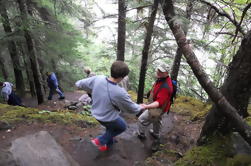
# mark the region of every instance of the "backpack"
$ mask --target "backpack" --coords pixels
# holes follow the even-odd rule
[[[171,100],[170,98],[171,104],[173,104],[175,97],[176,99],[177,87],[177,81],[173,80],[172,79],[173,92],[171,96]]]

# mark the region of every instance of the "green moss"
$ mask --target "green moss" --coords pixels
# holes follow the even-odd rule
[[[249,104],[247,109],[249,114],[250,116],[251,114],[251,104]]]
[[[172,111],[176,112],[180,114],[189,116],[191,120],[196,120],[204,118],[207,113],[211,107],[211,105],[206,103],[201,102],[201,101],[191,97],[183,96],[178,96],[180,97],[176,98],[174,105],[173,103]]]
[[[11,106],[3,104],[0,104],[0,121],[4,121],[9,123],[12,124],[23,122],[31,122],[36,121],[44,123],[50,122],[62,124],[72,124],[81,125],[84,123],[93,124],[97,124],[97,121],[93,118],[89,116],[76,113],[70,112],[67,110],[61,110],[57,112],[52,112],[43,110],[43,111],[37,109],[31,108],[27,108],[15,106]]]
[[[174,165],[177,166],[228,166],[250,166],[251,164],[251,160],[250,155],[237,155],[233,157],[234,158],[228,157],[233,155],[232,147],[232,143],[230,137],[222,136],[215,136],[214,138],[210,138],[208,144],[204,146],[200,146],[192,148],[191,150],[187,152],[183,158],[177,161]]]
[[[129,90],[131,91],[128,91],[128,93],[133,101],[136,102],[137,100],[137,93],[133,91]]]
[[[243,154],[239,154],[235,156],[233,157],[235,158],[231,158],[227,159],[227,164],[225,165],[230,166],[251,166],[251,159],[250,155]]]
[[[251,116],[250,116],[245,119],[247,123],[251,126]]]

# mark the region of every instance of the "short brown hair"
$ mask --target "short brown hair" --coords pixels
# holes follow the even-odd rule
[[[110,72],[111,72],[111,77],[116,78],[114,79],[119,78],[123,78],[128,75],[130,70],[129,69],[127,65],[128,64],[126,64],[122,61],[114,61],[116,62],[112,62],[114,63],[112,64]]]
[[[90,68],[86,67],[85,69],[84,67],[84,71],[86,74],[90,74],[91,70]]]

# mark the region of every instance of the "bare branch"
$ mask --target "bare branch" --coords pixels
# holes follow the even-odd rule
[[[251,7],[251,3],[249,3],[244,9],[242,14],[241,19],[239,23],[236,28],[235,35],[235,36],[232,42],[234,42],[234,41],[236,38],[238,34],[238,32],[241,27],[242,22],[246,14],[247,10]]]
[[[202,0],[200,0],[201,2],[209,6],[215,10],[220,16],[223,16],[229,19],[229,21],[233,23],[237,28],[239,24],[235,19],[231,18],[231,16],[222,9],[222,11],[220,11],[217,7],[210,3],[206,1]],[[245,35],[245,34],[244,30],[240,27],[239,26],[238,31],[244,35]]]
[[[164,56],[161,56],[154,59],[150,62],[148,63],[151,64],[156,61],[161,59],[170,58],[170,59],[174,57],[173,56],[168,55]]]
[[[215,37],[215,38],[210,41],[210,42],[205,45],[206,47],[210,44],[217,39],[218,36]],[[220,31],[221,32],[227,24],[226,22],[222,27]]]

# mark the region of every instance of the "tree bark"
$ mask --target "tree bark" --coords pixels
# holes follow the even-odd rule
[[[229,70],[227,78],[221,88],[222,93],[226,98],[237,110],[239,115],[243,117],[247,117],[248,115],[247,109],[251,92],[251,35],[251,30],[245,36],[237,53],[234,57],[232,61],[229,66]],[[218,108],[214,105],[207,116],[199,139],[197,144],[203,144],[205,139],[206,138],[214,133],[214,132],[219,131],[222,133],[229,133],[233,127],[223,116],[218,110]]]
[[[2,73],[2,74],[4,78],[4,80],[8,80],[8,76],[9,78],[8,73],[5,67],[5,62],[3,58],[1,56],[0,59],[0,66]]]
[[[183,54],[191,68],[192,68],[193,72],[201,85],[208,94],[209,96],[216,105],[219,111],[221,111],[228,119],[244,139],[251,145],[251,128],[238,114],[236,109],[231,105],[229,103],[220,91],[216,88],[214,86],[203,69],[197,58],[195,54],[191,48],[188,43],[185,35],[180,25],[175,19],[175,15],[174,8],[172,0],[161,0],[161,3],[164,15],[167,22],[175,38],[178,45],[182,50]]]
[[[119,9],[118,18],[118,30],[117,47],[117,60],[124,61],[125,57],[124,59],[125,49],[125,44],[126,28],[126,11],[125,0],[118,0],[118,11]]]
[[[17,45],[21,53],[21,54],[23,57],[24,64],[27,77],[28,83],[29,83],[30,91],[31,96],[35,97],[36,96],[36,92],[35,85],[32,72],[31,70],[31,66],[29,62],[29,57],[27,57],[26,50],[24,48],[23,44],[21,42],[17,42]]]
[[[157,14],[159,0],[154,0],[154,3],[152,7],[151,14],[148,21],[147,31],[144,42],[144,47],[142,51],[142,55],[141,66],[139,82],[138,89],[137,103],[142,103],[143,101],[144,90],[145,78],[146,72],[147,70],[148,54],[151,42],[152,35],[153,31],[154,22],[156,17],[156,12]]]
[[[180,64],[182,56],[182,51],[178,46],[176,53],[173,63],[171,73],[171,78],[176,81],[177,81],[178,74],[180,66]],[[189,22],[190,21],[192,13],[193,7],[193,1],[195,0],[190,0],[187,2],[186,13],[186,18]],[[186,35],[187,35],[188,27],[187,25],[187,27],[183,29],[185,34]]]
[[[13,66],[14,73],[15,77],[16,89],[19,95],[24,96],[25,94],[25,85],[22,70],[21,71],[20,59],[18,55],[17,48],[15,43],[13,40],[9,40],[7,44],[8,44],[8,48]],[[12,33],[12,31],[7,13],[7,10],[5,6],[5,2],[2,1],[4,0],[0,0],[0,13],[2,18],[2,22],[4,29],[5,33],[7,34]]]
[[[31,36],[31,32],[27,29],[24,29],[24,35],[25,37],[28,50],[30,62],[31,64],[31,68],[33,72],[33,76],[35,84],[37,97],[38,104],[40,104],[44,102],[44,92],[42,83],[42,79],[40,71],[37,57],[35,48],[34,43]],[[28,10],[26,5],[26,1],[22,0],[17,0],[21,14],[21,17],[27,25],[26,26],[26,27],[30,26],[28,24]]]

